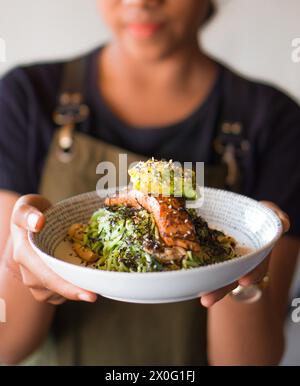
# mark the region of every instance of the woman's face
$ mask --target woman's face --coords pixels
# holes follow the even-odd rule
[[[117,39],[118,42],[126,52],[141,60],[145,59],[152,60],[163,58],[184,47],[189,41],[194,41],[199,28],[206,17],[209,7],[209,0],[98,0],[100,8],[106,22],[109,26]]]

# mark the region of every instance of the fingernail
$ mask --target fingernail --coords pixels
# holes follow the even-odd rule
[[[37,226],[39,219],[39,215],[35,213],[30,213],[28,216],[27,221],[28,227],[29,227],[31,231],[36,231]]]
[[[83,293],[82,293],[78,295],[79,300],[87,302],[91,302],[90,303],[94,301],[92,297],[91,296],[91,295]]]
[[[209,300],[205,298],[201,298],[201,303],[203,307],[207,308],[211,305],[210,304]]]

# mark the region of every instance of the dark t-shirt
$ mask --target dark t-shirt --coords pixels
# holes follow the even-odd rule
[[[243,193],[256,199],[273,201],[289,214],[292,222],[291,234],[300,236],[300,107],[285,95],[272,87],[247,80],[240,77],[221,65],[218,78],[206,101],[184,120],[162,128],[146,128],[130,127],[117,118],[105,103],[97,87],[98,71],[97,61],[99,50],[97,49],[88,55],[88,61],[86,101],[91,110],[90,125],[84,125],[78,129],[92,136],[145,156],[183,161],[202,161],[209,164],[215,161],[213,143],[218,127],[220,116],[229,94],[236,105],[241,110],[242,122],[251,145],[250,150],[242,161],[244,178]],[[56,128],[52,120],[52,113],[56,106],[62,75],[63,63],[50,63],[18,68],[11,71],[0,82],[0,188],[24,194],[37,192],[46,156]]]

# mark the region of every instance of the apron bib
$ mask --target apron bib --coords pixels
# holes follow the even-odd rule
[[[207,365],[207,316],[206,311],[197,300],[178,303],[157,305],[141,305],[118,302],[100,297],[96,304],[68,302],[57,308],[53,331],[57,359],[60,365],[175,365]],[[142,155],[130,153],[126,150],[111,145],[74,130],[78,124],[88,122],[89,108],[84,103],[86,88],[86,75],[88,71],[87,56],[65,64],[58,107],[54,113],[54,122],[61,127],[54,136],[44,168],[39,192],[54,203],[63,199],[82,193],[95,190],[98,179],[96,168],[100,161],[109,161],[118,166],[119,154],[128,154],[128,164],[145,159]],[[246,138],[243,123],[244,106],[242,102],[243,98],[236,98],[236,85],[231,77],[224,78],[222,103],[217,123],[218,131],[212,145],[218,160],[217,166],[205,166],[205,186],[241,191],[242,177],[239,166],[249,148],[249,143]],[[62,149],[72,149],[72,153],[62,153]]]
[[[53,330],[59,365],[207,365],[206,324],[206,310],[200,306],[199,300],[195,300],[178,303],[157,305],[144,305],[123,303],[99,297],[97,304],[90,304],[70,302],[58,307]],[[99,178],[96,174],[96,168],[100,161],[112,161],[117,167],[119,154],[128,153],[128,163],[146,159],[141,156],[111,145],[78,132],[74,133],[74,141],[73,152],[68,161],[64,163],[60,155],[59,136],[58,130],[54,137],[44,168],[40,189],[40,194],[44,195],[54,203],[65,198],[85,192],[95,190],[96,184]],[[224,187],[227,173],[227,169],[222,165],[205,168],[206,185],[220,188]]]

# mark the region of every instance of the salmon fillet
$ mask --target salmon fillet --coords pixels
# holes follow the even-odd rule
[[[125,190],[120,192],[115,196],[107,198],[104,203],[108,206],[122,206],[122,205],[139,209],[143,208],[153,215],[161,237],[167,246],[176,246],[196,252],[200,252],[200,245],[196,233],[194,225],[184,205],[184,199],[175,197],[153,196],[145,194],[136,190]]]

